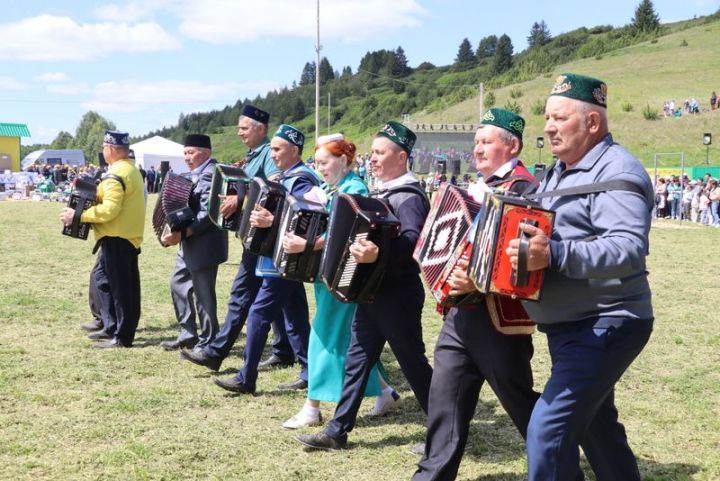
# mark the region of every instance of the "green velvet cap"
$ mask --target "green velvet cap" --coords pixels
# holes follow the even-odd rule
[[[299,130],[291,125],[285,124],[281,124],[278,128],[273,137],[279,137],[300,148],[301,151],[304,145],[305,137],[303,133]]]
[[[552,89],[550,95],[562,96],[586,102],[606,108],[607,108],[607,86],[603,81],[587,76],[569,73],[565,73],[558,76]]]
[[[387,138],[399,146],[409,155],[411,153],[417,138],[416,134],[402,124],[394,121],[388,121],[380,130],[377,134],[377,136],[382,136]]]
[[[497,108],[490,108],[483,117],[481,121],[481,125],[492,125],[506,130],[517,137],[522,141],[525,124],[525,120],[520,116],[513,112],[505,109]]]

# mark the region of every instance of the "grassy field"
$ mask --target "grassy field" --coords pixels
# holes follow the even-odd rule
[[[383,357],[404,399],[400,409],[381,419],[361,421],[350,437],[350,450],[337,453],[305,452],[293,439],[295,433],[283,430],[280,425],[302,405],[303,393],[279,393],[274,387],[297,376],[294,369],[261,374],[257,396],[231,396],[213,385],[210,372],[179,361],[176,354],[162,351],[157,344],[177,333],[167,284],[176,251],[159,247],[148,227],[140,263],[144,310],[133,350],[95,351],[78,326],[88,320],[87,279],[93,260],[90,243],[60,236],[59,203],[0,202],[0,264],[4,272],[0,279],[0,472],[1,480],[409,480],[417,460],[407,449],[424,438],[423,416],[389,351]],[[657,323],[651,342],[620,383],[616,400],[646,481],[720,480],[720,334],[717,329],[720,286],[717,278],[719,230],[662,220],[653,229],[649,266]],[[485,390],[473,423],[470,442],[459,474],[460,480],[523,481],[526,469],[522,442],[491,392]],[[221,266],[218,281],[219,305],[224,305],[239,257],[238,242],[231,242],[231,262]],[[537,385],[541,387],[549,371],[544,337],[536,335],[535,373]],[[431,350],[441,322],[428,302],[423,319],[427,349]],[[240,362],[240,344],[223,366],[223,375],[231,374]],[[323,417],[332,416],[332,405],[323,405]]]

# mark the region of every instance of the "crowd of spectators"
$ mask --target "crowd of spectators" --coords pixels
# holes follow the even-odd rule
[[[697,99],[693,97],[694,98],[686,99],[682,104],[676,103],[675,99],[663,102],[663,113],[664,117],[681,117],[685,114],[700,114],[703,110]],[[720,107],[720,100],[714,90],[711,94],[709,101],[709,109],[705,109],[704,111],[713,111]]]
[[[677,176],[658,178],[655,187],[655,214],[657,218],[682,220],[720,228],[720,188],[718,184],[718,180],[707,174],[701,180],[690,180],[686,177],[681,178]]]

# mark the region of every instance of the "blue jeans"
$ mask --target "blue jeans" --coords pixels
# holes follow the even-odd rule
[[[581,445],[598,481],[641,481],[635,457],[629,446],[623,425],[618,420],[618,413],[614,403],[614,385],[647,344],[652,331],[653,320],[614,318],[600,318],[577,322],[539,326],[547,335],[552,364],[551,375],[533,410],[528,428],[527,443],[529,481],[571,481],[575,479],[579,465],[579,446]]]

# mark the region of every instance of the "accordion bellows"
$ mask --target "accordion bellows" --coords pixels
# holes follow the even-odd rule
[[[382,200],[359,195],[340,193],[334,199],[328,227],[328,231],[320,265],[320,277],[335,298],[343,302],[365,303],[374,301],[375,294],[383,278],[390,254],[390,241],[399,235],[401,224]],[[379,254],[376,262],[368,264],[358,264],[350,253],[351,245],[361,239],[366,239],[376,244],[379,249]]]
[[[466,191],[450,184],[443,184],[434,197],[428,216],[415,248],[413,256],[420,266],[423,279],[437,301],[444,305],[453,305],[459,303],[462,299],[448,299],[447,293],[449,289],[443,288],[468,241],[467,234],[475,216],[480,211],[480,204],[473,200]]]
[[[243,201],[246,192],[247,184],[250,180],[241,168],[225,165],[216,164],[213,175],[210,193],[208,201],[208,215],[211,221],[217,226],[222,229],[233,231],[237,231],[239,227]],[[233,195],[238,195],[238,204],[236,212],[232,217],[228,218],[223,217],[219,210],[222,203],[220,196],[230,196]]]
[[[193,186],[193,182],[188,178],[175,174],[169,173],[163,182],[161,191],[154,209],[152,219],[153,229],[161,245],[166,246],[162,243],[161,239],[165,232],[182,230],[193,222],[195,218],[193,212],[189,206],[189,201]]]
[[[70,226],[63,226],[62,233],[64,235],[85,240],[87,239],[91,228],[91,224],[79,222],[83,212],[96,203],[97,191],[97,187],[94,183],[78,178],[73,182],[73,189],[68,202],[67,207],[75,210],[75,215]]]
[[[263,256],[272,256],[277,236],[286,194],[286,190],[281,184],[255,177],[248,186],[245,204],[238,230],[238,236],[247,250],[252,253]],[[253,227],[250,223],[250,216],[256,205],[263,207],[272,213],[274,217],[273,225],[267,228]]]

